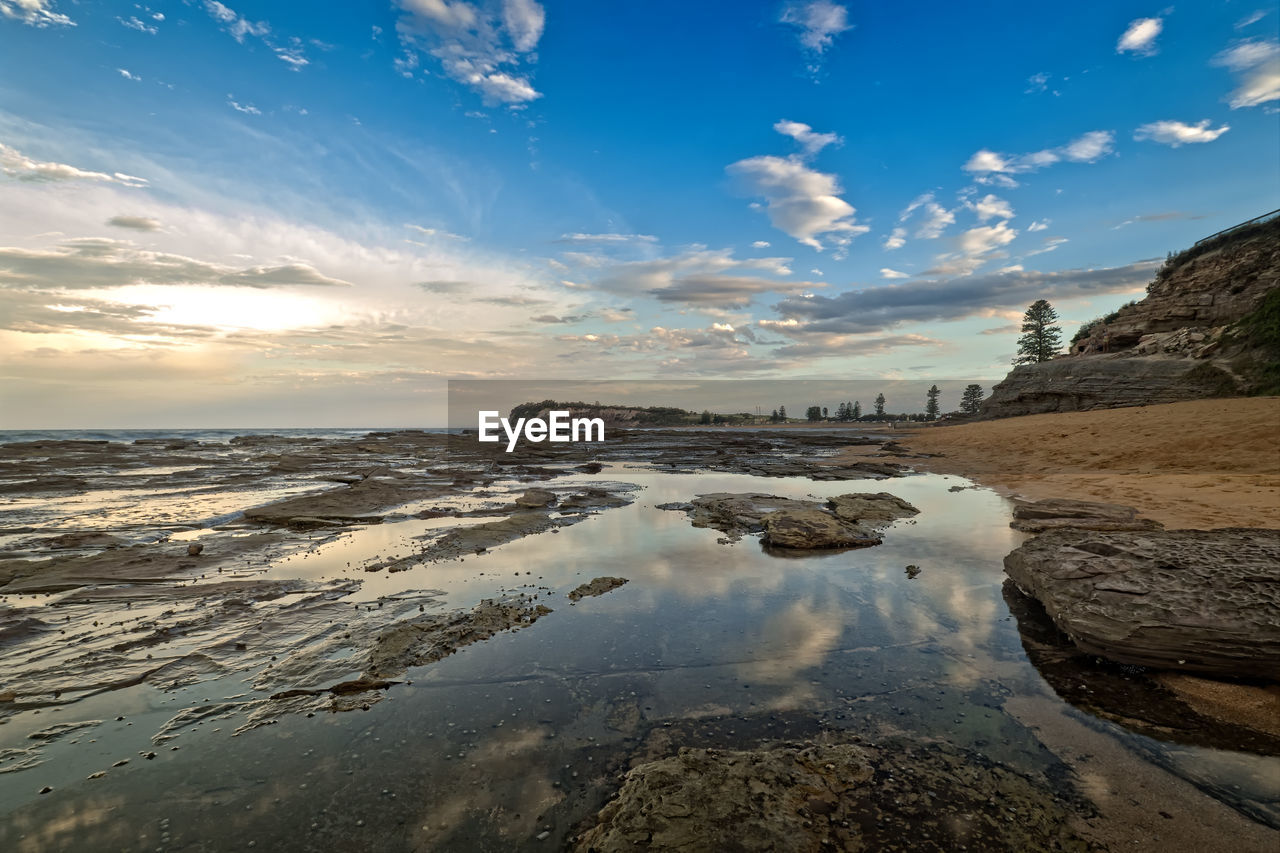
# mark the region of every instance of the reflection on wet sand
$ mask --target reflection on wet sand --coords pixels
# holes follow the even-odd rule
[[[254,842],[261,849],[550,849],[565,842],[618,788],[621,772],[686,746],[753,750],[760,742],[823,736],[935,740],[1000,761],[1067,797],[1079,783],[1100,811],[1086,820],[1100,840],[1119,822],[1146,823],[1117,802],[1115,777],[1073,757],[1064,737],[1031,726],[1082,727],[1063,701],[1126,725],[1097,695],[1071,692],[1079,674],[1100,687],[1109,674],[1057,666],[1069,658],[1002,594],[1001,560],[1024,536],[1009,529],[1006,502],[986,490],[948,491],[962,481],[924,474],[880,483],[727,472],[684,473],[613,462],[592,476],[576,471],[539,475],[538,485],[563,497],[609,482],[632,500],[491,548],[388,572],[452,531],[498,519],[530,482],[500,475],[450,498],[414,499],[376,524],[277,536],[279,551],[221,563],[232,528],[209,535],[197,575],[168,583],[162,601],[140,585],[5,598],[0,659],[20,665],[21,701],[0,703],[0,749],[31,746],[27,735],[59,722],[105,721],[43,745],[38,766],[0,775],[0,847],[22,851],[81,846],[219,849]],[[805,501],[886,489],[922,511],[890,526],[880,546],[780,558],[749,536],[733,544],[656,505],[714,492],[756,492]],[[509,595],[526,595],[554,611],[397,676],[380,700],[341,714],[308,704],[302,713],[269,713],[270,694],[329,686],[362,673],[369,644],[404,624]],[[1195,723],[1200,751],[1181,755],[1135,734],[1121,751],[1126,785],[1184,785],[1177,802],[1218,828],[1258,840],[1269,790],[1263,780],[1276,758],[1241,765],[1230,751],[1251,748],[1241,729],[1203,718]],[[630,582],[570,606],[565,593],[606,574]],[[105,673],[117,666],[129,683],[108,683]],[[135,641],[119,649],[121,630]],[[1063,696],[1046,693],[1042,676]]]

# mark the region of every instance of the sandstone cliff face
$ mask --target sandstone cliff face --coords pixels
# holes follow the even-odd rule
[[[1168,348],[1142,347],[1143,339],[1183,331],[1196,334],[1183,335],[1185,348],[1193,351],[1217,330],[1235,323],[1258,307],[1267,293],[1280,285],[1280,216],[1272,220],[1206,241],[1171,258],[1148,288],[1148,295],[1138,303],[1122,308],[1110,322],[1094,324],[1087,337],[1074,343],[1070,354],[1115,353],[1137,348],[1149,354]]]
[[[1196,375],[1188,376],[1197,365],[1183,358],[1097,356],[1081,358],[1060,358],[1049,362],[1018,366],[1000,383],[996,385],[982,408],[982,415],[988,417],[1014,417],[1024,415],[1167,403],[1221,395],[1213,383],[1198,381]]]
[[[1254,315],[1280,284],[1280,215],[1213,238],[1172,257],[1148,288],[1148,296],[1089,328],[1088,334],[1072,343],[1069,354],[1048,362],[1018,366],[996,387],[982,409],[982,417],[997,417],[1154,404],[1258,392],[1252,379],[1259,366],[1276,360],[1276,353],[1261,350],[1240,336],[1238,323]]]

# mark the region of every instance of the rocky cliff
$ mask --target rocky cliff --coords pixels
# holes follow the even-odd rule
[[[1280,392],[1280,216],[1272,215],[1211,237],[1169,258],[1149,286],[1147,297],[1082,327],[1073,340],[1068,354],[1047,362],[1017,367],[997,386],[981,411],[984,417],[1005,417],[1029,414],[1153,404],[1208,397]]]

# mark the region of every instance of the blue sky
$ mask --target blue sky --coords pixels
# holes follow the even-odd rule
[[[1037,297],[1055,302],[1067,329],[1141,295],[1160,258],[1212,232],[1276,207],[1280,194],[1280,20],[1273,3],[1080,3],[1066,11],[1041,4],[888,4],[805,0],[787,3],[541,3],[536,0],[406,0],[370,4],[136,3],[0,0],[0,327],[6,427],[418,424],[438,421],[446,378],[999,378],[1007,371],[1022,310]]]

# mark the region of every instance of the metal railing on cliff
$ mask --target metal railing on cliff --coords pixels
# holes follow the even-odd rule
[[[1280,215],[1280,208],[1246,221],[1237,224],[1197,241],[1193,244],[1193,248],[1200,246],[1214,239],[1231,233],[1241,229],[1268,221]]]

